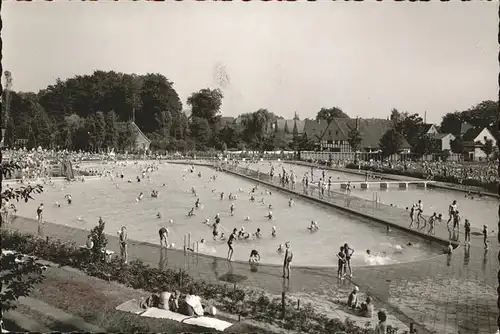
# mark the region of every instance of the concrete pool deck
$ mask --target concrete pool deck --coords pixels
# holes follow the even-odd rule
[[[165,266],[185,269],[195,278],[216,282],[221,275],[230,272],[247,276],[247,280],[238,285],[260,288],[274,294],[280,294],[283,290],[292,295],[306,295],[312,298],[330,300],[339,296],[345,297],[354,284],[359,286],[360,290],[375,297],[377,308],[385,308],[407,324],[413,322],[419,325],[419,333],[495,333],[497,316],[496,295],[498,263],[496,257],[497,246],[490,242],[490,251],[484,252],[481,238],[473,236],[471,247],[458,247],[451,256],[441,256],[416,262],[379,266],[354,268],[354,277],[350,280],[338,281],[335,268],[293,268],[290,281],[284,283],[281,277],[281,268],[275,266],[259,265],[256,271],[252,270],[248,263],[229,263],[223,259],[191,254],[185,256],[183,251],[162,250],[156,245],[147,243],[131,241],[129,251],[130,259],[139,259],[153,266]],[[85,243],[88,231],[65,226],[47,223],[44,229],[45,235],[55,238],[74,241],[77,245]],[[408,225],[407,214],[396,217],[391,207],[381,205],[375,209],[372,202],[370,207],[365,205],[365,210],[370,209],[372,214],[391,216],[394,224],[400,224],[402,228]],[[34,219],[17,218],[8,227],[33,234],[38,230]],[[108,248],[118,253],[118,242],[116,236],[108,236]],[[360,210],[358,199],[352,198],[349,205],[353,209]],[[445,239],[447,232],[445,228],[435,232]],[[339,196],[337,200],[344,205],[348,204]]]

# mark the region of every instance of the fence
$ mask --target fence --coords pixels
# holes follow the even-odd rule
[[[462,155],[453,153],[449,154],[439,154],[439,153],[423,155],[412,153],[395,154],[383,159],[381,152],[358,152],[357,154],[354,152],[338,152],[316,151],[300,151],[300,160],[311,161],[331,161],[335,162],[340,161],[354,161],[357,155],[357,160],[368,161],[372,160],[377,161],[385,160],[394,162],[399,161],[457,161],[463,161]]]

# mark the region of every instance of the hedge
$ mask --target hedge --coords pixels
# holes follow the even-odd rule
[[[468,186],[480,187],[488,191],[493,193],[497,193],[498,189],[497,182],[483,182],[479,180],[475,179],[460,179],[454,176],[433,175],[433,180],[435,181],[456,184]],[[354,163],[346,164],[346,168],[350,169],[363,170],[387,174],[399,175],[423,179],[426,179],[426,174],[420,171],[408,171],[393,169],[386,167],[364,166],[360,166]]]
[[[264,321],[286,329],[309,333],[328,334],[339,332],[358,334],[365,334],[373,332],[370,328],[372,324],[367,323],[365,328],[361,328],[348,319],[344,322],[337,319],[331,319],[317,312],[309,304],[297,310],[296,302],[288,298],[286,299],[285,319],[282,318],[282,307],[280,298],[270,299],[262,293],[254,291],[247,292],[220,284],[214,284],[199,280],[195,281],[186,272],[169,268],[162,270],[151,267],[138,260],[125,264],[117,258],[109,263],[101,262],[91,262],[87,250],[76,248],[76,244],[48,238],[44,239],[37,236],[1,229],[0,233],[3,248],[44,259],[63,266],[70,266],[81,270],[87,274],[98,278],[117,282],[136,289],[141,289],[154,293],[177,290],[185,294],[191,292],[207,300],[215,301],[223,311],[259,321]],[[398,333],[398,328],[392,328],[387,333]]]

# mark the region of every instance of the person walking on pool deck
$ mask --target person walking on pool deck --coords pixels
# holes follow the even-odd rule
[[[465,233],[464,235],[465,237],[464,243],[466,244],[470,244],[470,231],[471,233],[470,223],[468,219],[465,219],[464,225]]]
[[[283,276],[281,277],[285,278],[285,276],[288,280],[290,277],[290,265],[293,258],[293,253],[291,249],[290,248],[290,243],[289,241],[285,243],[285,248],[286,246],[285,252],[283,268]]]
[[[127,239],[127,233],[125,225],[124,227],[123,225],[120,231],[118,231],[118,232],[120,251],[121,256],[124,261],[125,265],[128,261],[127,244],[128,237]]]
[[[168,240],[169,232],[168,228],[162,227],[161,227],[159,231],[160,241],[160,245],[162,248],[163,244],[164,243],[165,243],[165,247],[169,248],[168,247]]]

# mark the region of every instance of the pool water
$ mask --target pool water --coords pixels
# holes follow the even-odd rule
[[[256,193],[256,202],[249,201],[249,192],[256,185],[245,179],[225,173],[217,173],[209,167],[196,166],[194,174],[188,171],[189,166],[163,163],[156,171],[149,173],[151,180],[144,178],[140,183],[135,180],[145,165],[130,163],[126,166],[104,165],[106,169],[116,168],[115,172],[124,171],[124,179],[106,177],[88,180],[84,182],[56,182],[54,186],[47,185],[44,193],[36,196],[34,201],[18,204],[19,214],[31,218],[36,218],[36,207],[44,202],[44,220],[60,224],[91,230],[96,224],[101,215],[106,222],[106,233],[115,235],[121,226],[126,226],[131,239],[159,244],[158,229],[164,225],[170,232],[169,242],[175,244],[175,248],[183,248],[185,234],[191,233],[191,242],[207,239],[205,243],[199,245],[199,252],[226,258],[228,249],[225,241],[213,241],[211,228],[203,224],[208,217],[211,223],[218,212],[227,238],[234,227],[239,229],[243,226],[252,235],[259,227],[263,234],[262,238],[235,242],[233,260],[247,261],[251,250],[258,250],[264,263],[281,264],[283,255],[277,252],[278,245],[290,240],[294,255],[294,265],[309,266],[321,266],[336,265],[336,254],[342,244],[347,243],[355,250],[352,260],[353,265],[374,265],[413,261],[438,255],[440,248],[412,235],[397,231],[386,232],[385,226],[342,213],[335,209],[294,197],[294,205],[289,207],[288,202],[291,195],[270,189],[271,194],[266,194],[266,189],[260,186]],[[190,190],[194,186],[202,204],[193,217],[187,217],[187,212],[193,207],[197,197]],[[317,221],[320,229],[316,233],[306,230],[312,220]],[[268,204],[272,204],[273,220],[267,220]],[[63,197],[70,193],[74,202],[68,205]],[[153,198],[149,195],[153,189],[159,190],[159,198]],[[227,200],[230,192],[237,195],[238,199],[233,201]],[[277,237],[271,237],[272,225],[277,227]],[[235,214],[231,217],[229,209],[235,203]],[[365,252],[368,248],[375,255],[368,257]],[[136,200],[140,192],[144,192],[144,199]],[[210,177],[216,174],[217,178],[211,182]],[[223,190],[225,197],[221,201],[220,194]],[[156,217],[157,211],[161,213],[161,220]],[[61,206],[57,207],[54,202],[59,202]],[[251,221],[244,221],[248,215]],[[202,174],[201,178],[197,176],[198,171]],[[258,203],[262,198],[266,203]],[[130,178],[132,183],[126,182]]]
[[[381,189],[378,184],[370,184],[370,189],[361,189],[359,185],[354,185],[350,195],[371,201],[377,198],[381,203],[398,207],[404,209],[421,200],[424,206],[424,215],[430,215],[434,212],[442,214],[445,221],[448,221],[448,206],[456,199],[458,204],[458,209],[462,218],[462,223],[465,218],[469,219],[471,226],[481,229],[484,224],[492,226],[489,227],[495,229],[495,224],[492,224],[492,217],[497,217],[498,205],[498,199],[486,196],[482,197],[466,198],[464,192],[435,188],[419,188],[415,185],[407,187],[409,189],[399,189],[398,184],[390,185],[388,189]],[[311,168],[306,166],[286,163],[273,162],[276,174],[281,173],[282,165],[288,172],[291,168],[299,177],[300,183],[305,172],[310,174]],[[325,170],[326,179],[331,176],[333,181],[345,180],[356,181],[364,181],[364,177],[359,175],[328,170]],[[271,166],[270,162],[263,162],[251,164],[241,164],[240,167],[249,167],[255,170],[259,169],[263,173],[269,173]],[[319,180],[322,176],[322,170],[318,169],[314,169],[314,180]],[[332,184],[332,191],[342,192],[339,184]]]

